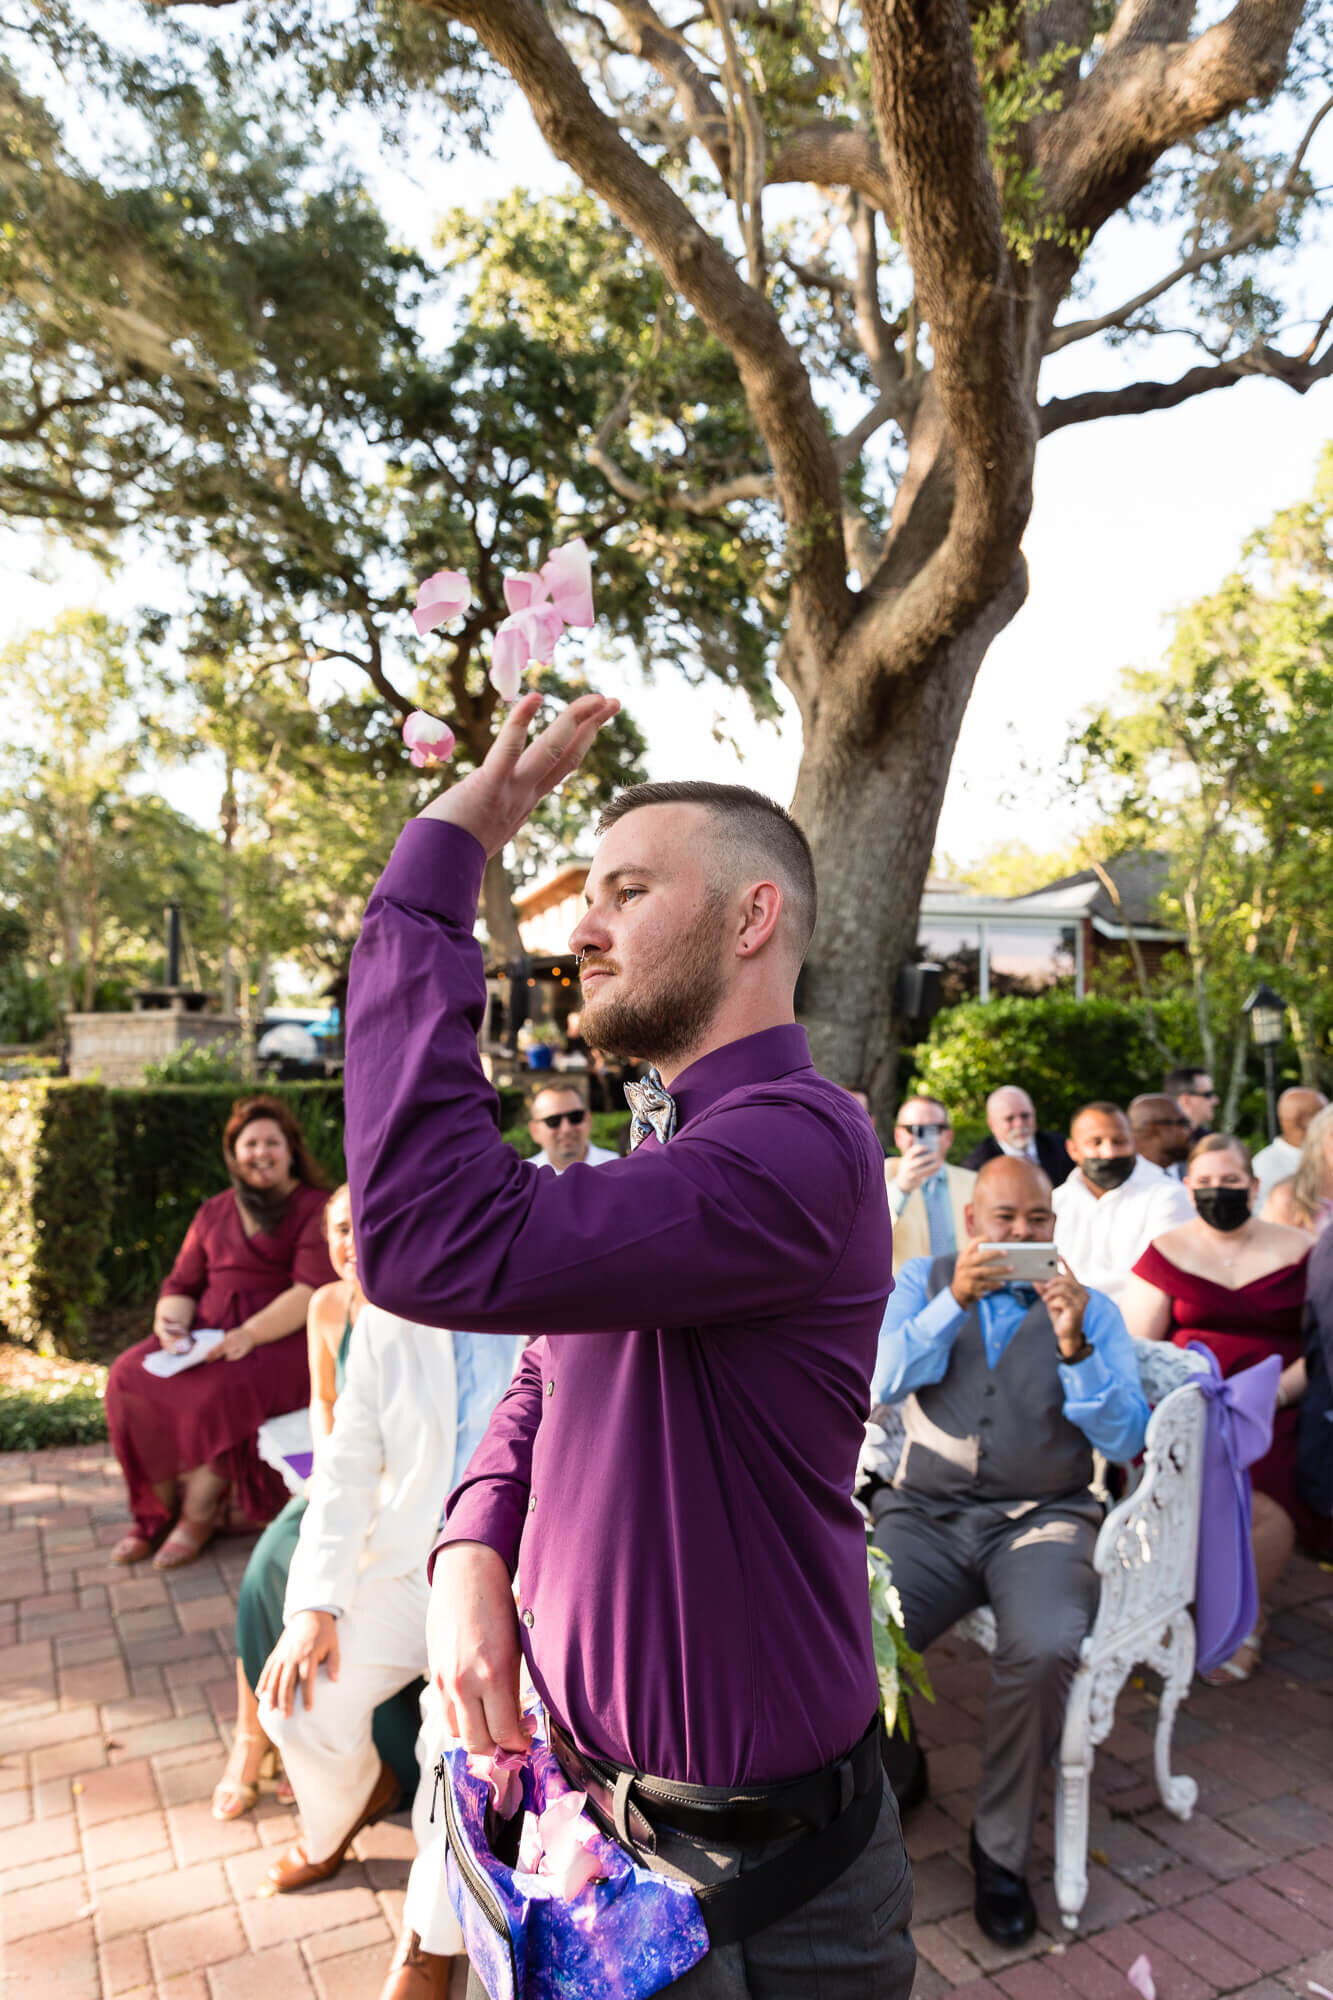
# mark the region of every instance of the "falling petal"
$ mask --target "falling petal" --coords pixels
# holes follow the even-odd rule
[[[525,613],[507,619],[497,630],[493,644],[489,678],[504,700],[512,701],[517,698],[530,655],[529,642],[520,619],[531,615]]]
[[[471,603],[472,591],[468,578],[461,571],[441,570],[425,580],[419,587],[413,619],[420,637],[457,616]]]
[[[582,539],[577,538],[553,552],[542,568],[541,575],[548,588],[553,602],[567,625],[583,628],[592,626],[594,618],[590,553]]]
[[[410,761],[416,768],[428,768],[444,762],[452,755],[456,744],[454,732],[447,724],[421,711],[414,711],[406,719],[402,727],[403,740],[410,750]]]
[[[536,572],[506,574],[503,580],[503,590],[509,613],[515,613],[529,609],[547,599],[549,595],[548,586]]]
[[[1156,1990],[1151,1971],[1150,1962],[1146,1954],[1141,1954],[1130,1967],[1126,1976],[1129,1984],[1142,1996],[1142,2000],[1156,2000]]]

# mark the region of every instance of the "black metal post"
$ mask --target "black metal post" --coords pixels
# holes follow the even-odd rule
[[[1267,1043],[1262,1049],[1265,1079],[1266,1113],[1268,1138],[1271,1143],[1278,1137],[1276,1074],[1276,1046]]]
[[[166,965],[164,985],[168,988],[177,988],[180,984],[181,933],[181,907],[178,901],[171,901],[166,908]]]

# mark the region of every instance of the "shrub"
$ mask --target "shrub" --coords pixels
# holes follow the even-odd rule
[[[239,1093],[235,1084],[114,1088],[107,1093],[114,1130],[115,1170],[111,1236],[101,1271],[107,1303],[119,1306],[150,1302],[169,1270],[197,1208],[227,1185],[221,1154],[221,1133]],[[342,1084],[322,1082],[265,1085],[265,1092],[289,1104],[314,1154],[333,1184],[344,1179]]]
[[[26,1452],[45,1448],[97,1442],[107,1438],[104,1402],[105,1369],[95,1369],[73,1381],[59,1381],[22,1389],[0,1389],[0,1452]]]
[[[1150,1036],[1143,1004],[1093,997],[1079,1000],[1059,995],[1045,997],[1016,997],[964,1003],[937,1015],[927,1039],[916,1047],[917,1086],[939,1096],[949,1108],[961,1135],[954,1156],[963,1157],[962,1134],[984,1126],[984,1103],[990,1091],[1005,1083],[1018,1083],[1032,1095],[1042,1128],[1065,1131],[1074,1112],[1089,1099],[1106,1099],[1124,1105],[1136,1094],[1158,1088],[1164,1063]]]
[[[89,1333],[89,1316],[104,1294],[98,1265],[112,1233],[113,1129],[105,1088],[97,1084],[27,1081],[0,1083],[0,1321],[12,1337],[30,1345],[74,1355],[81,1351]]]
[[[159,1061],[144,1064],[144,1085],[150,1088],[165,1085],[221,1085],[236,1090],[245,1082],[239,1049],[235,1042],[202,1044],[190,1042],[183,1045]]]

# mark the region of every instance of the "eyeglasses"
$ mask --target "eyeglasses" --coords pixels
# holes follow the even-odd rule
[[[556,1132],[565,1122],[575,1127],[582,1126],[588,1114],[584,1108],[544,1117],[537,1121],[549,1131]]]

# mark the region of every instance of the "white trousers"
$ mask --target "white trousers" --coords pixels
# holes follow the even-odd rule
[[[417,1933],[424,1951],[444,1956],[463,1955],[465,1942],[448,1895],[445,1870],[446,1842],[442,1799],[436,1799],[435,1768],[443,1751],[456,1745],[444,1727],[442,1698],[430,1680],[421,1696],[422,1727],[416,1745],[420,1776],[413,1812],[413,1830],[418,1850],[410,1874],[403,1912],[404,1927]]]

